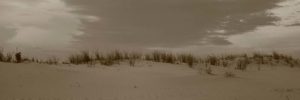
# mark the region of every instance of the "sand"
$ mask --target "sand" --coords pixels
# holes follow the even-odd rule
[[[228,78],[224,77],[224,72],[228,71],[227,69],[219,68],[212,69],[215,75],[208,75],[204,73],[199,73],[198,69],[193,69],[186,66],[188,65],[176,65],[160,63],[146,62],[140,62],[134,67],[130,67],[128,63],[123,63],[109,67],[98,65],[91,67],[87,67],[87,65],[67,65],[23,64],[16,64],[0,63],[0,100],[300,100],[300,69],[281,66],[268,67],[259,71],[255,68],[244,71],[238,71],[228,70],[236,75],[236,77]]]

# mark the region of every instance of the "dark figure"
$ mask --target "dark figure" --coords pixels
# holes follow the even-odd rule
[[[21,54],[21,52],[19,52],[15,54],[16,59],[17,63],[21,63],[22,59]]]

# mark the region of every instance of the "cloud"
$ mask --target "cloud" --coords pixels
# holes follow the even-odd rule
[[[289,32],[291,32],[284,26],[288,25],[291,29],[296,30],[296,27],[290,27],[297,25],[295,18],[291,18],[299,15],[293,15],[298,8],[292,8],[298,3],[290,3],[274,9],[276,3],[282,0],[0,0],[0,44],[4,41],[9,44],[30,46],[43,48],[64,47],[73,43],[77,47],[85,49],[110,48],[157,48],[161,47],[170,48],[179,48],[193,47],[187,49],[201,50],[196,48],[206,49],[208,53],[213,49],[217,51],[223,51],[217,47],[223,48],[230,47],[234,48],[243,47],[247,47],[270,46],[275,45],[278,40],[283,39],[287,40],[291,35],[296,37],[296,33],[289,33],[287,36],[274,31]],[[278,34],[275,40],[272,34]],[[274,42],[263,42],[267,39]],[[259,37],[253,34],[261,33]],[[273,31],[265,31],[272,29],[276,29]],[[289,18],[284,18],[284,16],[289,16]],[[280,10],[284,8],[289,10]],[[282,42],[291,44],[291,42]]]
[[[0,0],[0,28],[5,29],[11,31],[0,31],[1,34],[10,39],[5,39],[5,42],[10,45],[23,46],[27,46],[47,48],[60,47],[68,46],[73,41],[75,41],[74,36],[82,35],[86,33],[82,31],[83,25],[83,21],[95,22],[99,20],[99,18],[94,16],[82,15],[74,12],[79,9],[67,5],[64,1],[60,0]],[[12,37],[11,34],[15,34]]]
[[[235,45],[237,45],[241,47],[247,47],[270,48],[274,48],[272,49],[281,48],[295,48],[295,47],[300,49],[300,44],[299,46],[300,40],[299,41],[300,35],[299,36],[300,28],[296,26],[294,27],[273,26],[263,26],[265,27],[260,27],[255,30],[255,31],[229,37],[228,40]]]
[[[268,10],[268,14],[269,12],[271,16],[277,17],[279,20],[272,22],[276,25],[270,25],[257,27],[256,29],[250,32],[246,32],[245,34],[231,36],[227,39],[235,45],[243,47],[263,48],[268,49],[278,49],[283,48],[296,49],[300,50],[300,39],[299,41],[300,36],[299,31],[300,33],[300,26],[297,26],[300,22],[299,23],[300,17],[300,0],[289,0],[278,3],[278,7]]]
[[[251,52],[256,51],[265,52],[276,51],[288,53],[292,54],[299,57],[300,45],[300,21],[299,23],[300,17],[300,0],[285,0],[287,1],[278,2],[276,5],[278,6],[271,9],[265,9],[263,13],[261,12],[253,13],[249,14],[249,17],[241,18],[234,18],[226,17],[224,21],[223,21],[221,25],[224,26],[239,28],[243,28],[243,26],[250,26],[255,25],[252,29],[242,32],[241,30],[239,34],[232,34],[228,35],[225,33],[230,33],[233,31],[231,30],[228,31],[223,28],[216,27],[218,28],[207,30],[206,32],[211,34],[200,41],[200,44],[210,44],[208,45],[195,45],[185,46],[172,49],[178,51],[189,51],[199,53],[226,53]],[[258,16],[262,14],[267,14],[271,18],[277,19],[267,21],[273,24],[266,24],[268,25],[256,24],[252,23],[252,21],[256,21],[259,19],[253,20],[251,16]],[[241,23],[247,23],[245,24],[229,24],[235,20]]]
[[[300,24],[300,0],[286,0],[288,1],[281,2],[277,4],[280,7],[269,10],[269,14],[270,13],[274,16],[279,18],[281,20],[279,21],[274,22],[276,25],[285,26]]]
[[[225,35],[230,35],[241,34],[248,31],[254,30],[257,26],[273,24],[272,21],[276,20],[271,16],[267,16],[266,10],[274,7],[279,0],[67,0],[67,2],[73,5],[79,6],[87,10],[80,11],[80,13],[86,13],[101,16],[101,23],[97,23],[88,25],[86,30],[89,34],[80,36],[81,41],[77,43],[80,45],[95,47],[99,46],[109,46],[113,45],[117,47],[123,46],[142,47],[179,47],[196,44],[200,41],[207,38],[210,39],[204,44],[202,43],[198,45],[212,44],[219,45],[226,45],[231,44],[224,38],[210,38],[209,37],[216,34]]]

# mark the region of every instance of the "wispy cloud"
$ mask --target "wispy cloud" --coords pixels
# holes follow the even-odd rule
[[[2,31],[0,31],[3,36],[13,34],[15,34],[11,37],[5,42],[12,45],[39,47],[45,48],[60,47],[66,46],[70,44],[70,42],[75,41],[74,36],[85,34],[82,30],[83,26],[83,21],[87,21],[94,22],[99,20],[99,18],[94,16],[82,15],[74,12],[79,9],[69,6],[62,0],[0,0],[0,27],[4,29],[8,29],[13,30],[5,33]]]
[[[278,7],[271,9],[267,11],[270,15],[278,18],[279,20],[272,22],[276,25],[272,25],[262,26],[257,28],[253,31],[245,33],[246,34],[235,35],[228,38],[228,40],[234,44],[235,45],[243,47],[263,48],[276,49],[283,48],[300,49],[299,40],[300,36],[299,31],[300,33],[300,26],[297,26],[300,22],[299,23],[300,17],[300,0],[289,0],[278,3]]]
[[[280,18],[280,20],[273,23],[277,24],[275,25],[284,26],[288,26],[298,24],[300,24],[300,0],[286,0],[288,1],[278,3],[277,5],[280,7],[276,8],[275,8],[268,11],[270,13],[274,16]]]

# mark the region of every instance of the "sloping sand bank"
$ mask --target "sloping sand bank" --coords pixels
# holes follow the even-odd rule
[[[249,70],[244,72],[240,71],[234,72],[237,77],[233,78],[225,78],[223,74],[212,75],[200,74],[197,70],[189,68],[185,65],[175,65],[158,63],[144,62],[139,64],[135,67],[131,67],[124,63],[124,64],[108,67],[98,65],[92,68],[85,65],[76,66],[74,65],[57,65],[27,64],[12,64],[0,63],[0,100],[300,100],[300,69],[296,68],[281,67],[279,66],[272,68],[259,71]]]

